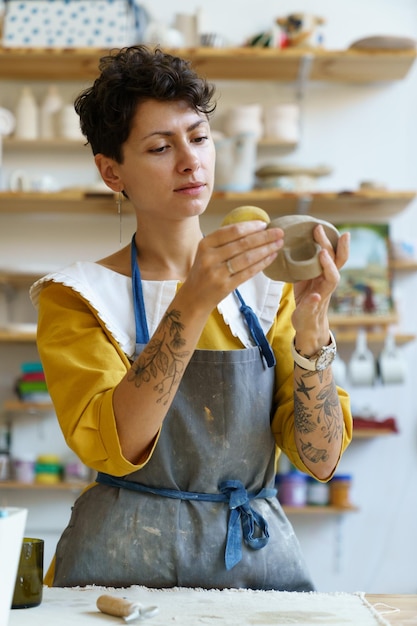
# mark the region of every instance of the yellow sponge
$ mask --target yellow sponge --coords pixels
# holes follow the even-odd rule
[[[270,218],[266,211],[258,207],[254,206],[241,206],[234,209],[227,214],[224,218],[221,225],[223,226],[235,223],[244,221],[259,220],[268,223],[270,222]]]

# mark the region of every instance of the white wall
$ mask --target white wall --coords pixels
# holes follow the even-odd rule
[[[349,389],[355,411],[359,413],[368,407],[379,418],[396,416],[401,433],[381,439],[353,442],[343,458],[339,469],[353,473],[352,501],[359,507],[359,512],[332,518],[320,516],[294,517],[294,523],[318,589],[322,591],[334,590],[403,593],[417,593],[415,523],[417,515],[417,402],[415,390],[416,344],[412,343],[402,348],[408,363],[407,383],[400,386]],[[307,165],[327,164],[333,166],[333,174],[319,183],[323,189],[353,189],[365,178],[384,182],[391,190],[412,190],[417,188],[417,125],[415,121],[417,98],[417,67],[416,63],[405,80],[389,84],[365,85],[343,84],[311,84],[306,92],[304,132],[300,147],[284,160]],[[233,44],[240,45],[247,36],[268,28],[273,18],[297,10],[312,11],[326,18],[325,43],[328,48],[343,48],[359,37],[377,34],[392,34],[417,37],[417,4],[414,0],[299,0],[296,5],[290,0],[258,0],[254,6],[237,0],[176,0],[175,11],[193,12],[197,7],[203,7],[210,30],[220,32]],[[119,246],[118,217],[69,216],[64,218],[4,215],[0,216],[0,267],[42,268],[60,266],[74,259],[94,259]],[[28,168],[56,173],[67,185],[96,179],[88,154],[81,158],[73,156],[60,161],[25,161]],[[404,332],[417,333],[415,318],[417,275],[400,276],[402,320],[399,328]],[[2,378],[0,393],[5,396],[25,350],[2,346],[0,354]],[[392,236],[397,239],[417,239],[416,202],[392,221]],[[232,100],[254,101],[253,85],[221,83],[219,111],[226,108]],[[292,86],[256,83],[256,98],[264,102],[293,97]],[[147,1],[155,18],[171,21],[175,13],[170,0]],[[11,80],[0,92],[0,106],[13,106],[20,85]],[[70,504],[64,497],[53,524],[55,531],[65,523]],[[5,159],[4,174],[21,165],[21,156],[14,161]],[[132,220],[124,219],[123,237],[127,241],[133,229]],[[62,84],[60,88],[71,97],[82,86]],[[39,512],[35,507],[31,523],[36,530],[40,528]],[[55,533],[48,534],[48,553],[53,551]],[[218,219],[206,220],[206,229],[213,227]],[[34,84],[35,91],[40,94],[44,85]],[[52,520],[45,514],[49,529]]]

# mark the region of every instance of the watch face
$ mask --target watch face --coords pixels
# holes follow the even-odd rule
[[[316,371],[321,371],[329,367],[335,358],[336,354],[336,350],[334,346],[329,346],[322,349],[321,353],[316,361]]]

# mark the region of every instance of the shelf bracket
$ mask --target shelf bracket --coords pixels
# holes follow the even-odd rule
[[[312,53],[306,53],[301,58],[296,82],[295,93],[296,102],[298,103],[299,111],[299,120],[298,122],[299,138],[300,143],[304,133],[304,98],[309,78],[314,57]]]
[[[297,200],[296,214],[305,215],[309,213],[310,206],[312,201],[312,197],[310,194],[304,193],[300,194]]]
[[[306,89],[306,86],[309,78],[314,56],[312,53],[307,53],[301,57],[299,70],[297,78],[296,87],[296,96],[298,101],[300,102],[303,100]]]

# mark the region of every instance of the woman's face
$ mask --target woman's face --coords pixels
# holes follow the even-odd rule
[[[175,220],[202,214],[207,207],[213,188],[214,178],[215,150],[208,121],[205,116],[195,111],[182,101],[166,102],[148,100],[138,106],[130,135],[123,147],[123,164],[118,164],[119,175],[123,183],[123,188],[136,209],[138,216],[144,216],[145,212],[149,212],[153,218],[171,219]]]

